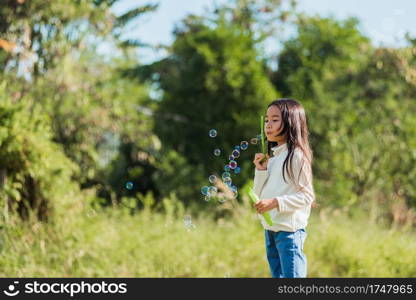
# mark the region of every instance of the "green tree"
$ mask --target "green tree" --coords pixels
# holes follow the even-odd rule
[[[119,16],[115,16],[110,9],[118,0],[81,0],[77,1],[65,0],[55,1],[27,0],[4,0],[0,8],[0,66],[19,72],[29,74],[34,78],[51,68],[69,52],[85,47],[85,43],[96,43],[98,39],[115,39],[118,45],[123,47],[137,45],[139,41],[123,40],[120,34],[125,26],[142,14],[156,9],[158,5],[146,4],[130,10]]]
[[[45,113],[38,109],[31,113],[26,102],[15,103],[13,95],[8,94],[5,83],[0,85],[0,158],[2,162],[0,170],[0,201],[2,216],[2,221],[7,221],[11,213],[18,212],[21,217],[26,218],[33,216],[43,220],[51,220],[51,217],[57,217],[69,212],[74,208],[79,208],[82,203],[80,201],[78,185],[71,180],[72,174],[77,170],[77,166],[66,157],[60,145],[51,141],[52,136],[50,120]]]
[[[136,155],[140,152],[151,153],[158,141],[151,132],[151,118],[140,113],[140,107],[147,106],[148,90],[144,85],[122,77],[120,71],[127,64],[137,64],[137,57],[131,54],[134,47],[140,46],[140,41],[125,39],[122,33],[124,28],[142,14],[156,9],[157,5],[147,4],[128,11],[120,16],[115,16],[110,9],[116,1],[112,0],[98,1],[61,1],[50,3],[42,1],[10,1],[3,3],[0,9],[0,64],[4,69],[1,82],[14,82],[5,88],[6,96],[26,109],[28,115],[35,119],[35,114],[49,115],[51,120],[47,124],[51,144],[60,144],[66,156],[79,167],[68,170],[70,178],[83,189],[97,189],[97,194],[109,200],[119,200],[125,191],[124,186],[113,177],[120,175],[114,171],[115,161],[125,156],[131,157],[136,169],[135,174],[140,173],[150,165],[152,155]],[[116,52],[108,57],[97,54],[97,47],[103,42],[107,42]],[[31,201],[28,193],[20,193],[22,202]],[[42,185],[41,194],[47,194],[52,187]],[[10,178],[12,171],[3,172],[6,181],[13,182]],[[148,190],[150,185],[137,185],[138,190]],[[122,153],[126,146],[131,145],[132,153]],[[126,168],[125,173],[119,180],[126,180],[130,175]],[[52,201],[51,198],[45,197],[45,201]],[[19,122],[17,117],[13,121]]]

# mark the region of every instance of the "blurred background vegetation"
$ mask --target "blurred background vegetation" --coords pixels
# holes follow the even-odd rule
[[[202,15],[189,15],[175,26],[173,43],[165,47],[167,56],[150,64],[141,63],[137,55],[137,49],[152,47],[139,40],[123,38],[123,32],[130,23],[157,10],[157,3],[143,3],[121,15],[115,15],[111,9],[117,0],[40,1],[4,0],[0,6],[0,228],[1,275],[6,276],[127,276],[247,277],[268,276],[261,228],[243,194],[224,203],[202,200],[201,187],[209,184],[208,175],[221,173],[234,146],[259,134],[259,118],[269,102],[278,97],[298,98],[307,111],[311,145],[314,153],[314,184],[318,206],[313,211],[306,248],[311,276],[416,276],[415,245],[416,206],[416,39],[408,34],[406,47],[375,47],[359,29],[359,20],[304,15],[297,10],[295,1],[262,0],[233,0]],[[251,156],[260,149],[252,144],[239,158],[241,173],[232,180],[238,188],[251,184],[254,172]],[[270,57],[264,52],[265,40],[272,36],[281,44],[281,51]],[[194,216],[195,229],[185,228],[182,220],[185,214]],[[285,27],[295,28],[294,34],[285,40],[277,38]],[[103,56],[96,49],[104,42],[116,50]],[[213,127],[219,132],[215,139],[209,138],[208,132]],[[221,149],[221,157],[212,155],[215,148]]]

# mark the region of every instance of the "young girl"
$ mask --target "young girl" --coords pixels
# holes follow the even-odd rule
[[[310,213],[311,205],[315,198],[312,182],[312,152],[309,145],[307,122],[304,109],[298,102],[292,99],[278,99],[269,104],[265,121],[264,129],[268,144],[268,154],[256,153],[253,162],[255,166],[254,190],[260,200],[255,206],[265,230],[266,253],[272,277],[306,277],[307,271],[307,260],[303,250],[305,239],[307,234],[305,230]],[[268,211],[273,222],[272,226],[268,225],[260,214]]]

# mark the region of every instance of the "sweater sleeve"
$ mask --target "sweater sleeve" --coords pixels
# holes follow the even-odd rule
[[[277,200],[279,207],[279,212],[291,212],[297,209],[311,204],[315,200],[315,196],[312,181],[312,174],[310,166],[306,162],[303,166],[301,171],[301,160],[299,155],[295,155],[293,161],[293,168],[295,179],[297,179],[299,174],[299,181],[297,187],[297,192],[292,194],[283,195],[273,198]]]
[[[266,180],[267,180],[268,176],[268,171],[266,170],[259,170],[255,169],[254,183],[254,187],[253,188],[256,195],[260,198],[261,191]]]

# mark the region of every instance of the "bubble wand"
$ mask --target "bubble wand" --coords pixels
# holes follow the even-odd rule
[[[250,201],[254,204],[258,203],[260,201],[258,197],[255,193],[252,188],[247,188],[247,191]],[[264,212],[266,213],[261,214],[264,218],[266,222],[269,226],[273,226],[273,222],[272,221],[269,213],[268,212]]]
[[[260,161],[261,164],[266,158],[265,144],[264,139],[264,116],[262,115],[260,120],[261,126],[260,125],[261,133],[260,137],[261,139],[261,144],[262,152],[264,155],[264,156]]]
[[[264,161],[266,158],[265,148],[264,135],[264,116],[261,116],[260,121],[261,135],[261,139],[262,153],[265,155],[260,162]],[[260,201],[258,197],[255,193],[252,188],[247,188],[247,191],[250,201],[254,204],[258,203]],[[266,213],[261,214],[264,218],[266,222],[269,226],[272,226],[273,224],[269,213],[268,212],[264,212]]]

